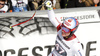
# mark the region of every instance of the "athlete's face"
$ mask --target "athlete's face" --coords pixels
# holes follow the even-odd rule
[[[64,27],[61,27],[62,31],[62,36],[65,37],[69,36],[70,34],[70,30]]]
[[[0,8],[2,8],[4,6],[5,2],[4,1],[0,1]]]
[[[69,33],[71,32],[67,33],[63,31],[62,32],[62,36],[65,37],[69,36],[71,34]]]

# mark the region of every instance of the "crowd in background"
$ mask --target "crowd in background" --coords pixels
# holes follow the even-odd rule
[[[39,8],[38,7],[43,4],[44,4],[45,0],[0,0],[0,11],[1,13],[12,12],[19,12],[28,11],[32,11],[38,8],[38,10],[45,10],[48,9],[44,6],[43,6]],[[80,7],[87,7],[94,6],[95,7],[100,6],[100,0],[51,0],[53,5],[53,7],[52,5],[53,9],[62,9],[67,8],[65,9],[69,8]]]

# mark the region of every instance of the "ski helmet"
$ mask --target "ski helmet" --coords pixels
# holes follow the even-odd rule
[[[75,32],[78,27],[79,24],[77,19],[73,17],[69,17],[67,18],[63,21],[62,25],[69,29],[70,29],[72,35],[74,32]]]

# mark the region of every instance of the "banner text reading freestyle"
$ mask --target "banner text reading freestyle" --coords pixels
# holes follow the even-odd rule
[[[94,41],[91,41],[87,43],[86,46],[85,56],[90,56],[90,51],[96,51],[96,48],[93,48],[89,47],[93,44],[96,44],[98,42]],[[32,55],[35,56],[43,56],[43,55],[36,52],[37,48],[38,49],[41,51],[43,51],[43,47],[40,46],[35,46],[32,50]],[[10,52],[12,54],[10,55],[16,54],[16,51],[13,49],[7,49],[9,50],[5,50],[3,53],[0,49],[0,56],[1,56],[5,55],[3,56],[7,56],[7,53]],[[27,47],[24,48],[20,48],[18,51],[18,54],[16,55],[21,56],[28,56],[28,54],[24,54],[26,55],[22,54],[24,50],[25,51],[30,49]],[[44,46],[44,48],[47,48],[48,49],[47,54],[48,55],[51,53],[52,49],[53,47],[54,49],[54,45],[47,45],[49,46]],[[84,45],[82,44],[83,49],[84,49]],[[2,54],[3,54],[3,55],[2,55]]]

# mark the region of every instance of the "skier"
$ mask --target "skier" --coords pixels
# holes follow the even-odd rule
[[[79,23],[78,23],[77,19],[76,19],[72,17],[67,18],[62,22],[64,23],[60,23],[59,19],[56,18],[54,12],[52,8],[52,4],[51,1],[46,1],[46,3],[45,4],[48,10],[48,15],[49,19],[53,25],[57,28],[57,36],[55,45],[55,49],[47,56],[75,56],[73,55],[80,56],[84,56],[81,44],[77,38],[74,34],[74,33],[78,27]]]

